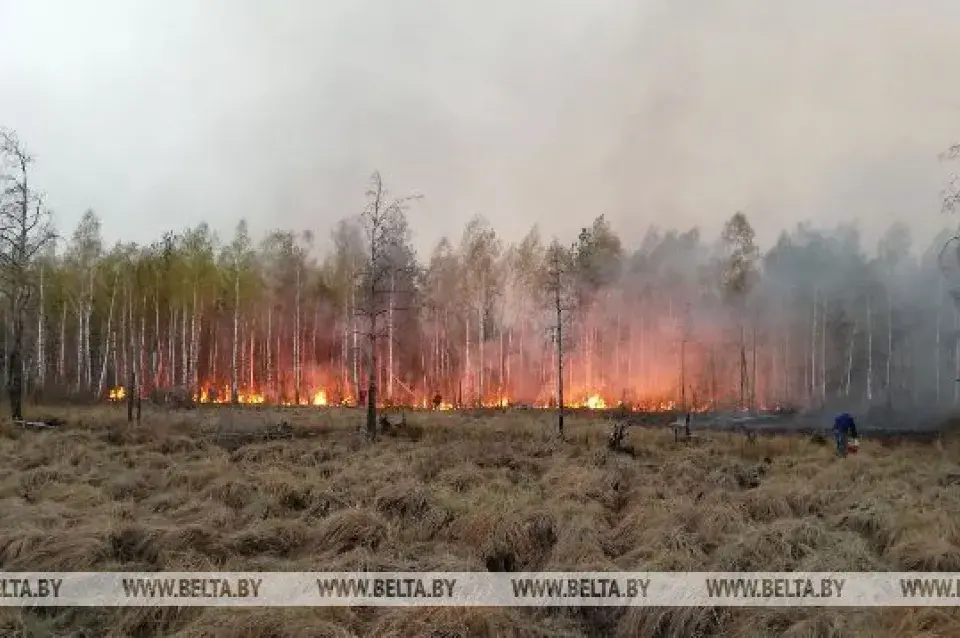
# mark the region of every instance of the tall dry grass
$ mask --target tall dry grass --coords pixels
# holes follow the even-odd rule
[[[356,428],[362,416],[345,411],[283,411],[293,427],[293,439],[255,443],[224,435],[280,421],[278,412],[265,409],[255,417],[208,409],[178,415],[147,411],[140,426],[127,426],[122,409],[89,408],[49,413],[67,419],[69,425],[58,431],[25,431],[5,423],[0,429],[0,570],[450,570],[520,569],[529,570],[960,570],[960,444],[879,446],[867,440],[860,454],[841,461],[833,458],[832,449],[801,437],[762,438],[753,446],[738,436],[701,434],[693,443],[676,445],[667,430],[632,430],[635,458],[606,451],[606,425],[580,417],[570,423],[568,443],[557,442],[548,415],[532,412],[471,417],[446,413],[409,415],[412,433],[367,445]],[[960,635],[960,613],[936,609],[880,609],[845,611],[805,609],[370,609],[55,609],[32,611],[0,608],[0,635],[213,636],[677,636],[681,635],[820,636]]]

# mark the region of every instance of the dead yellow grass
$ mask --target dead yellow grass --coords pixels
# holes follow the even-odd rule
[[[409,415],[417,437],[399,436],[368,445],[357,430],[359,413],[307,410],[282,412],[293,427],[293,439],[248,443],[215,434],[249,429],[247,419],[209,409],[179,415],[147,411],[141,426],[126,426],[122,409],[92,408],[50,412],[70,423],[59,431],[24,431],[5,423],[0,428],[0,570],[450,570],[814,570],[960,570],[959,444],[879,446],[867,440],[860,454],[839,462],[830,448],[799,437],[762,438],[753,446],[735,435],[702,435],[689,445],[676,445],[667,430],[632,430],[635,458],[606,452],[604,423],[573,418],[568,443],[556,442],[548,414],[515,412],[481,418],[446,413]],[[4,607],[0,612],[0,635],[86,635],[145,636],[398,636],[959,635],[960,613],[937,609],[806,610],[800,609],[332,609],[54,609],[41,613]],[[259,417],[274,424],[282,417],[266,408]]]

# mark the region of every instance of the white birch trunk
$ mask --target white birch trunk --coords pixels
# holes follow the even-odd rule
[[[272,323],[272,303],[268,310],[267,333],[265,347],[265,366],[266,364],[265,374],[268,386],[273,391],[277,390],[272,373],[272,334],[273,330]]]
[[[76,388],[78,392],[82,388],[83,378],[83,344],[84,332],[83,328],[84,318],[83,300],[78,301],[77,310],[77,341],[76,364]]]
[[[163,360],[162,343],[160,327],[160,302],[159,293],[160,283],[158,280],[156,291],[154,297],[154,311],[153,361],[153,382],[155,388],[161,388],[161,371],[163,364]]]
[[[63,303],[61,310],[61,314],[59,334],[58,374],[58,382],[62,384],[65,382],[65,377],[66,373],[65,366],[66,338],[67,303]]]
[[[110,350],[110,336],[112,332],[112,320],[114,309],[118,276],[116,274],[111,291],[111,298],[109,308],[105,334],[105,345],[97,391],[97,397],[101,397],[103,393],[106,379],[108,361]]]
[[[175,305],[171,301],[170,306],[170,319],[168,325],[167,336],[168,358],[168,364],[166,376],[167,385],[171,387],[176,385],[176,372],[177,368],[176,349],[176,334],[177,318]]]
[[[353,399],[354,404],[359,408],[360,388],[359,349],[358,338],[359,338],[357,321],[356,292],[355,288],[351,288],[351,306],[353,310],[351,323],[352,325],[352,347],[351,351],[352,357],[352,367],[353,389],[354,394]]]
[[[485,399],[485,342],[486,338],[484,322],[484,312],[483,303],[481,302],[478,313],[478,342],[477,383],[478,405],[482,406]]]
[[[395,276],[391,272],[390,290],[388,304],[388,341],[387,398],[392,403],[394,396],[394,371],[395,367],[394,358],[394,308]]]
[[[146,347],[145,334],[146,310],[147,306],[145,294],[141,300],[141,311],[139,333],[137,384],[138,397],[142,397],[143,389],[143,380],[145,376],[146,366]]]
[[[187,318],[188,312],[186,303],[184,303],[181,310],[181,362],[180,385],[186,386],[188,382],[188,366],[189,360],[188,351],[187,328]]]
[[[234,281],[234,301],[232,345],[231,358],[231,391],[230,402],[236,404],[239,398],[238,378],[239,374],[238,365],[239,331],[239,304],[240,298],[239,271],[235,274]]]
[[[197,285],[194,283],[193,294],[193,309],[191,314],[190,331],[190,351],[189,371],[190,393],[199,393],[198,384],[199,332],[199,320],[198,322],[199,311],[197,299]]]
[[[470,321],[469,316],[464,323],[465,325],[465,362],[463,375],[464,379],[463,384],[465,386],[464,390],[468,396],[472,393],[472,384],[470,383],[472,371],[471,363],[470,338]]]
[[[39,303],[37,325],[37,380],[40,387],[43,388],[45,380],[45,370],[46,372],[44,345],[45,324],[44,273],[44,268],[41,263],[39,282]]]
[[[300,306],[301,298],[301,287],[300,285],[301,277],[299,264],[296,270],[295,309],[295,317],[293,335],[293,352],[294,392],[294,404],[300,404],[301,380],[301,354],[300,350],[301,340],[301,310]]]
[[[93,310],[94,280],[95,273],[92,269],[90,273],[89,292],[89,296],[87,297],[86,316],[84,324],[84,344],[85,350],[84,354],[85,374],[85,379],[88,391],[93,389],[93,379],[92,375],[93,363],[93,354],[91,344],[91,335],[90,322]]]

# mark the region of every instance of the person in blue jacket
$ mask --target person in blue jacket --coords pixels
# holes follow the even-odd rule
[[[844,412],[835,417],[833,429],[836,441],[837,453],[839,457],[847,457],[847,443],[850,438],[858,438],[855,421],[849,413]]]

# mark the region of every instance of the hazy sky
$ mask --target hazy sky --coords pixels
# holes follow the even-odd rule
[[[507,239],[517,238],[538,221],[545,235],[568,237],[598,214],[606,213],[627,241],[637,241],[650,222],[670,227],[698,225],[712,235],[735,210],[745,210],[766,243],[782,228],[807,218],[820,225],[858,218],[870,242],[896,217],[908,220],[920,240],[950,221],[940,216],[938,200],[947,169],[936,155],[960,137],[960,3],[953,0],[808,0],[790,3],[767,0],[281,0],[0,0],[0,124],[15,128],[37,157],[37,174],[61,226],[70,229],[88,206],[104,219],[106,238],[150,242],[163,232],[207,221],[226,235],[243,216],[258,233],[277,226],[313,230],[325,239],[334,220],[360,210],[369,173],[379,168],[395,194],[418,192],[426,197],[409,212],[421,250],[444,234],[458,238],[468,217],[482,212]]]

